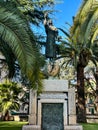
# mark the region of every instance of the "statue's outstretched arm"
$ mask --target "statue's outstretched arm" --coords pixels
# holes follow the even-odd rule
[[[47,25],[48,23],[48,15],[47,11],[44,15],[44,25]]]

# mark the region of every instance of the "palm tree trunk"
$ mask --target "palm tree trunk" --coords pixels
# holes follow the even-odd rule
[[[9,111],[7,110],[4,116],[4,121],[9,121]]]
[[[77,100],[78,100],[77,105],[78,105],[77,112],[77,122],[80,123],[80,122],[85,123],[86,121],[86,110],[85,99],[84,84],[84,67],[83,67],[79,64],[78,63],[77,70],[77,97],[78,95]]]
[[[94,75],[96,82],[96,97],[95,101],[96,105],[96,111],[98,115],[98,68],[96,68],[96,73],[95,71]]]
[[[96,100],[95,98],[96,110],[98,116],[98,83],[96,86]]]

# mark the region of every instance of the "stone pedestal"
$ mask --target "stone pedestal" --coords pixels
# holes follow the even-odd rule
[[[68,91],[68,109],[69,121],[69,125],[77,124],[76,123],[76,111],[75,98],[75,88],[70,88]]]
[[[23,130],[43,130],[43,129],[47,130],[51,130],[60,129],[58,123],[59,123],[59,118],[57,118],[59,110],[58,107],[59,105],[56,104],[61,104],[62,107],[61,112],[62,115],[60,121],[62,120],[61,124],[59,125],[62,125],[62,130],[81,130],[83,129],[82,126],[76,125],[76,115],[75,98],[75,89],[73,88],[68,89],[68,81],[66,80],[44,80],[43,83],[44,89],[43,93],[38,96],[37,95],[36,91],[30,90],[30,98],[29,115],[29,125],[24,125],[22,129]],[[42,111],[43,106],[49,106],[49,109],[47,109],[49,112],[46,111],[46,109],[44,109],[44,112],[46,112],[48,116],[48,114],[50,111],[51,106],[55,106],[55,103],[57,107],[56,118],[54,113],[53,114],[53,118],[52,118],[49,115],[49,118],[47,116],[46,118],[45,114],[43,116],[43,109]],[[48,122],[48,118],[54,119],[51,124],[43,123],[47,117],[47,122]],[[54,109],[53,110],[55,113]],[[58,121],[56,120],[57,119],[58,119]],[[45,118],[43,117],[45,116]],[[56,124],[58,125],[55,125]]]
[[[66,125],[64,128],[64,130],[83,130],[83,127],[80,125]]]
[[[35,90],[30,89],[30,98],[29,111],[29,124],[32,125],[36,125],[36,120],[37,116],[36,118],[37,110],[37,94]]]
[[[41,130],[41,127],[37,125],[24,125],[22,128],[22,130]]]

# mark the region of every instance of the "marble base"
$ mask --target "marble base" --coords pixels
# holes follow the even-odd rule
[[[80,125],[66,125],[68,126],[64,126],[64,130],[83,130],[83,127]]]
[[[64,130],[83,130],[83,127],[80,125],[66,125],[65,127],[64,125]],[[41,127],[38,125],[24,125],[22,128],[22,130],[41,130]]]
[[[22,128],[22,130],[41,130],[41,127],[38,125],[24,125]]]

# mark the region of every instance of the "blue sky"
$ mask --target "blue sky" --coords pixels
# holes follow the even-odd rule
[[[64,1],[60,4],[58,4],[53,8],[56,10],[58,10],[58,12],[54,14],[56,14],[55,19],[54,21],[53,21],[56,26],[60,27],[64,26],[67,21],[69,24],[72,24],[72,17],[75,16],[83,0],[62,0]]]

